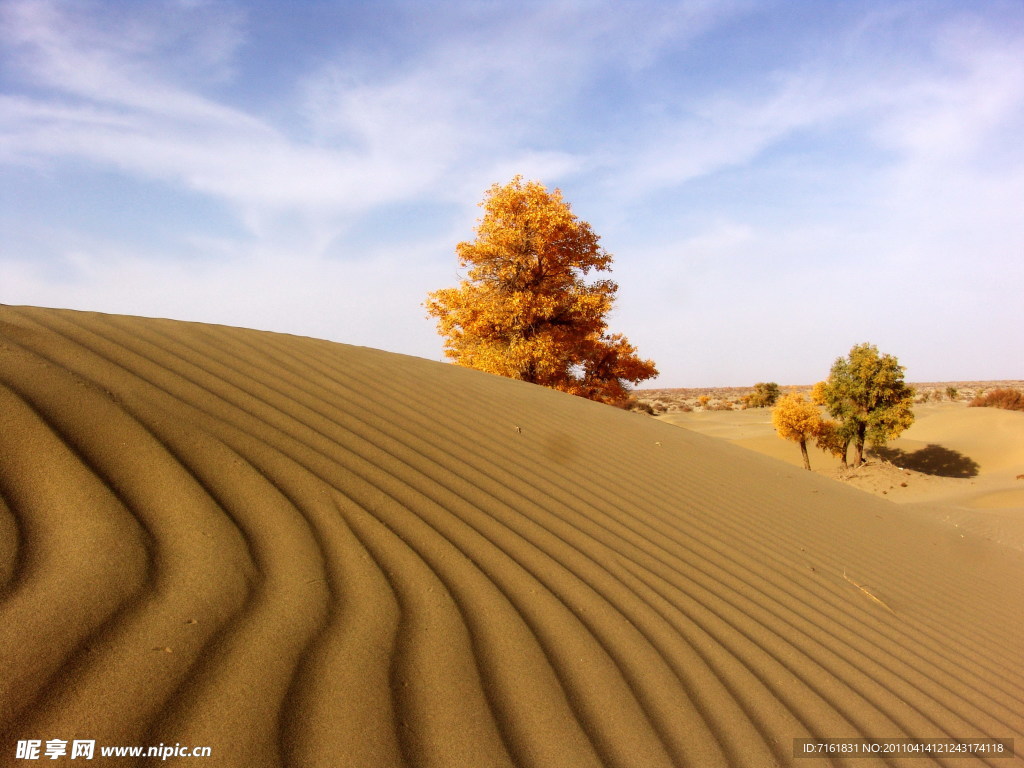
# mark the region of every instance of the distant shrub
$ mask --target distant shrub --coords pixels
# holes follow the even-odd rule
[[[744,398],[745,405],[752,408],[765,407],[769,407],[773,406],[781,395],[781,392],[778,384],[774,382],[760,382],[755,384],[754,391]]]
[[[810,392],[809,398],[812,403],[818,405],[825,405],[825,394],[827,385],[827,381],[818,381],[812,388]]]
[[[920,391],[917,396],[916,401],[920,403],[927,403],[931,398],[931,391]]]
[[[956,401],[959,396],[959,392],[957,388],[952,386],[948,386],[945,391],[946,397],[951,401]]]
[[[994,407],[1009,410],[1024,411],[1024,394],[1017,390],[1009,388],[997,388],[974,398],[967,404],[971,407]]]
[[[702,407],[706,407],[710,401],[710,396],[706,395],[702,395],[697,398],[698,404]]]
[[[650,415],[654,415],[653,407],[647,402],[632,394],[625,398],[608,404],[612,405],[620,409],[635,412],[646,413]]]
[[[730,411],[734,409],[733,403],[730,401],[719,401],[712,405],[708,406],[708,410],[717,411]]]

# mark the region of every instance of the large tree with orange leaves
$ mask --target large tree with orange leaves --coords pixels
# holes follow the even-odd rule
[[[445,354],[460,365],[546,386],[601,402],[616,403],[626,400],[629,386],[657,375],[653,361],[639,359],[634,347],[620,334],[608,334],[605,319],[612,307],[618,285],[607,279],[586,282],[589,271],[610,271],[612,257],[599,244],[599,238],[587,223],[574,215],[558,189],[549,193],[541,183],[516,176],[508,185],[492,185],[481,205],[485,211],[477,226],[475,241],[458,243],[456,250],[460,265],[469,271],[458,287],[442,289],[429,294],[425,305],[445,340]]]

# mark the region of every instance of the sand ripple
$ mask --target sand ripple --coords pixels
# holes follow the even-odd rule
[[[638,415],[452,366],[323,341],[214,326],[43,309],[0,307],[0,765],[13,765],[17,739],[92,739],[106,745],[209,744],[214,756],[166,762],[226,766],[765,766],[790,764],[794,737],[1016,737],[1024,750],[1024,560],[1018,554],[908,516],[895,506],[775,461]]]

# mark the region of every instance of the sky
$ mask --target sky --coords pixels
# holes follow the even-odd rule
[[[623,333],[661,372],[641,387],[747,386],[759,381],[812,384],[855,344],[867,341],[900,358],[909,381],[1024,379],[1024,4],[1018,0],[678,0],[467,0],[448,2],[341,0],[0,0],[0,303],[39,305],[217,323],[307,335],[443,361],[443,342],[422,304],[428,292],[460,281],[454,245],[472,238],[485,190],[518,174],[558,189],[611,253],[619,290],[608,330]]]

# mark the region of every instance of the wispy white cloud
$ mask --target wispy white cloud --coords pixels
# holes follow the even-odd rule
[[[340,218],[409,194],[415,166],[392,156],[298,142],[266,122],[187,88],[150,61],[159,34],[144,18],[129,26],[135,38],[127,42],[118,34],[97,32],[98,20],[70,20],[58,6],[43,2],[19,2],[4,6],[4,31],[15,42],[16,54],[41,94],[5,97],[2,122],[3,156],[8,162],[74,159],[125,173],[147,177],[225,201],[236,208],[242,218],[257,230],[281,211],[301,211],[303,216],[322,219]],[[215,55],[203,49],[201,60]],[[432,162],[424,152],[420,163]]]
[[[56,3],[51,0],[9,0],[0,7],[0,24],[13,66],[33,85],[101,104],[135,108],[154,115],[167,114],[180,118],[238,120],[241,116],[193,93],[188,88],[222,81],[229,76],[233,56],[242,38],[235,13],[221,10],[222,6],[198,4],[189,11],[181,2],[160,2],[115,10],[93,2]]]
[[[684,209],[673,243],[648,249],[644,263],[631,276],[645,301],[629,302],[636,326],[647,329],[652,355],[679,362],[670,376],[711,383],[741,382],[744,370],[768,371],[782,359],[796,381],[824,375],[821,366],[856,341],[871,340],[904,355],[916,378],[1013,375],[1013,358],[1024,353],[1018,298],[1024,288],[1024,223],[1018,202],[1024,198],[1024,149],[1015,139],[1024,127],[1024,55],[1019,30],[1004,30],[964,18],[919,31],[928,56],[887,49],[883,24],[904,18],[873,19],[874,44],[858,43],[855,56],[838,42],[841,66],[827,55],[775,76],[774,88],[754,94],[698,96],[678,123],[663,125],[664,137],[624,164],[637,169],[629,180],[649,201],[696,186],[715,196],[704,204],[692,194],[683,198],[698,205],[704,221]],[[798,158],[805,147],[828,141],[849,141],[849,147],[828,148],[818,168]],[[727,170],[739,196],[723,199],[712,176]],[[771,339],[771,345],[751,343],[752,336]]]
[[[182,21],[166,30],[167,8],[157,17],[137,12],[113,25],[89,3],[74,4],[77,14],[49,0],[14,0],[2,6],[3,29],[16,63],[41,93],[5,98],[2,153],[8,162],[71,158],[172,183],[235,204],[249,223],[264,213],[291,208],[343,216],[383,203],[449,193],[459,200],[516,171],[543,178],[559,177],[590,168],[596,161],[578,153],[565,133],[549,129],[564,116],[568,131],[579,92],[609,67],[644,68],[661,47],[698,35],[734,5],[730,3],[689,2],[664,10],[656,3],[646,10],[660,23],[610,3],[541,3],[487,17],[482,28],[456,19],[453,34],[440,37],[406,68],[378,73],[347,52],[303,79],[297,101],[309,133],[304,141],[257,117],[217,101],[179,75],[208,67],[230,73],[244,26],[232,13],[226,22],[193,27],[204,30],[185,41]],[[193,13],[209,12],[210,3],[174,3]]]

